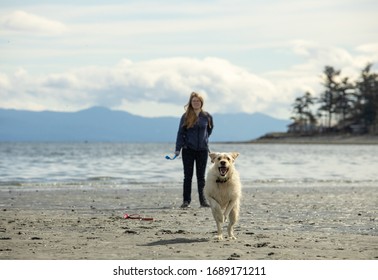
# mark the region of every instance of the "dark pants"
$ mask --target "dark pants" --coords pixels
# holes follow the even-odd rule
[[[203,191],[205,184],[205,175],[208,156],[208,151],[206,150],[197,151],[187,148],[182,150],[182,158],[184,170],[183,196],[183,200],[189,203],[191,202],[192,181],[194,169],[194,161],[196,164],[196,172],[198,188],[199,199],[201,203],[205,201]]]

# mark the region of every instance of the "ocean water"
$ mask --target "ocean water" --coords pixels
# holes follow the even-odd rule
[[[182,162],[180,157],[174,160],[165,160],[166,155],[173,155],[174,143],[4,143],[0,144],[0,188],[80,188],[155,187],[153,186],[180,187],[183,179]],[[236,151],[241,154],[235,162],[244,186],[293,186],[298,187],[317,186],[321,187],[334,186],[369,186],[378,187],[378,145],[300,145],[278,144],[222,144],[212,143],[210,147],[213,152]]]

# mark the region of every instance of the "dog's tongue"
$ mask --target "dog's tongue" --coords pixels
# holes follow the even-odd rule
[[[228,168],[224,167],[220,167],[219,170],[221,175],[224,176],[227,174]]]

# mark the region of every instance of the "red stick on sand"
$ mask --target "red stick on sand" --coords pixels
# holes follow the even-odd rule
[[[138,214],[129,214],[125,213],[124,215],[124,219],[134,219],[148,221],[153,221],[153,218],[147,217],[142,217]]]

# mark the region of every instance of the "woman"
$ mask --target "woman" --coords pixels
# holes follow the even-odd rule
[[[175,153],[177,157],[182,149],[182,157],[184,173],[183,194],[183,203],[180,208],[186,208],[190,207],[191,200],[192,180],[194,169],[194,161],[196,164],[196,172],[200,205],[203,207],[210,207],[205,198],[203,191],[205,184],[205,174],[209,150],[208,147],[208,139],[212,132],[213,128],[213,123],[212,116],[203,110],[204,100],[202,96],[196,92],[192,92],[188,103],[185,107],[186,111],[181,118],[177,136]]]

